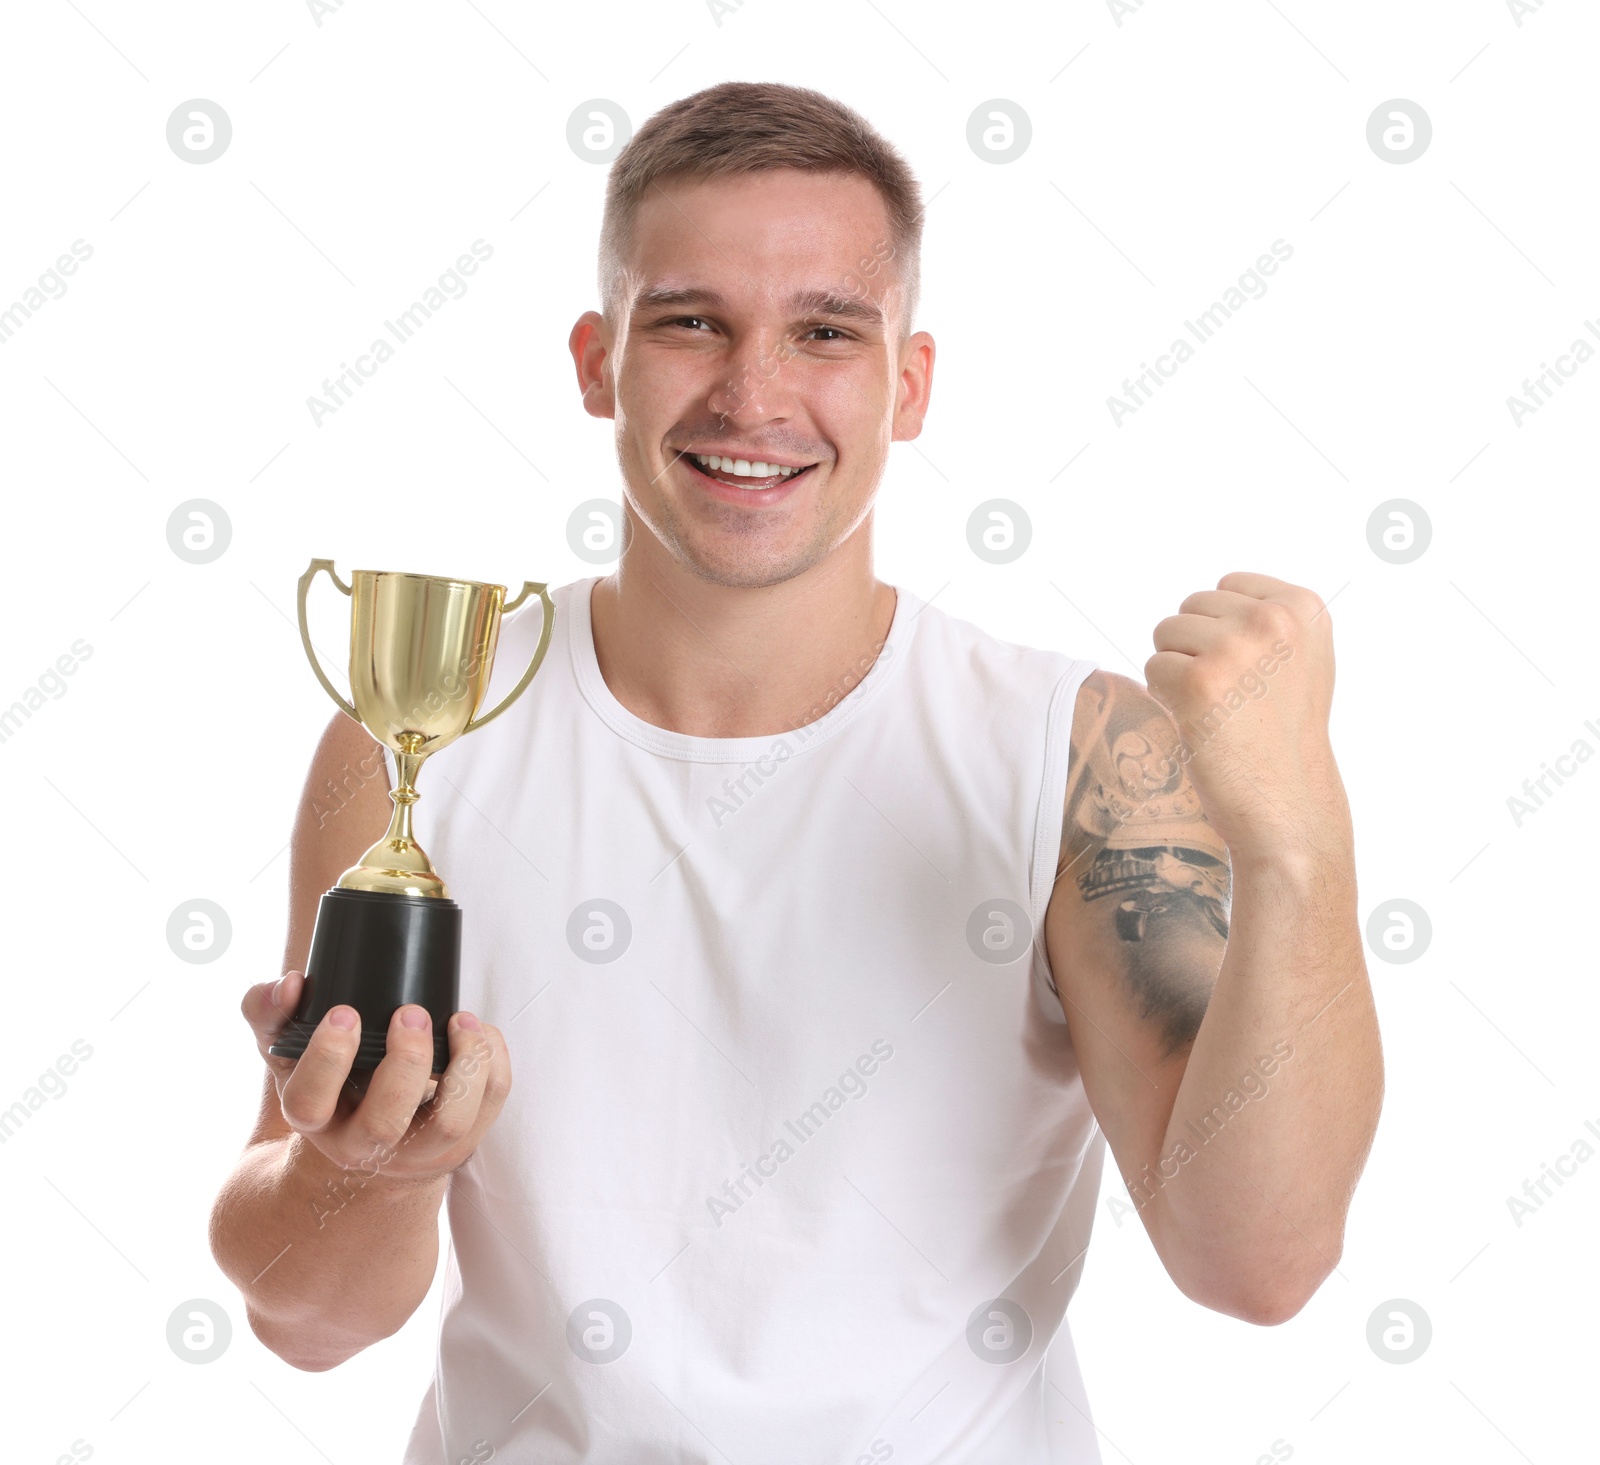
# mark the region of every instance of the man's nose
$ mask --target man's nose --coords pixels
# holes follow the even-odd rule
[[[727,422],[761,424],[781,421],[792,415],[794,375],[782,343],[777,337],[752,335],[741,340],[725,359],[725,370],[708,398],[708,406]]]

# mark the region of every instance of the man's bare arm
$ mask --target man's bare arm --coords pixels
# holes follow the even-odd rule
[[[1080,690],[1058,881],[1046,921],[1047,947],[1088,1093],[1136,1207],[1168,1272],[1187,1295],[1215,1309],[1266,1324],[1296,1313],[1338,1261],[1349,1199],[1369,1145],[1382,1087],[1375,1028],[1355,917],[1353,861],[1341,794],[1304,851],[1232,852],[1213,826],[1179,753],[1184,741],[1167,709],[1135,681],[1097,671]]]
[[[297,1368],[325,1370],[400,1329],[430,1288],[438,1257],[438,1215],[451,1171],[468,1156],[504,1101],[511,1074],[501,1035],[466,1013],[451,1017],[449,1068],[432,1083],[432,1033],[422,1008],[402,1008],[388,1027],[388,1053],[363,1090],[349,1080],[360,1028],[336,1026],[334,1009],[297,1063],[266,1052],[299,1000],[319,897],[384,832],[390,810],[382,753],[363,730],[340,713],[328,727],[312,764],[293,833],[289,930],[282,979],[250,988],[242,1005],[266,1068],[260,1111],[242,1158],[217,1197],[211,1219],[211,1246],[219,1265],[241,1290],[251,1327],[266,1345]],[[423,1026],[407,1026],[406,1017],[421,1014]]]

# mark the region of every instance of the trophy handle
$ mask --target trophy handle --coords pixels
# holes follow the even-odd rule
[[[339,578],[334,568],[334,561],[327,559],[313,559],[298,583],[298,622],[304,650],[318,680],[338,707],[358,724],[362,720],[353,705],[339,693],[326,676],[310,640],[307,618],[307,602],[311,583],[318,572],[325,570],[337,588],[348,597],[353,590]]]
[[[530,663],[518,684],[492,711],[474,718],[463,732],[474,731],[502,713],[526,690],[540,666],[548,648],[552,633],[554,608],[545,583],[525,582],[517,596],[502,608],[502,613],[510,612],[521,606],[531,593],[537,593],[543,607],[543,623],[538,645]]]

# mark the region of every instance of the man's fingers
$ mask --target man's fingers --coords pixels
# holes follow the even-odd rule
[[[303,987],[303,975],[293,970],[274,981],[256,984],[247,989],[241,1002],[241,1012],[259,1039],[265,1039],[265,1045],[275,1040],[296,1009]]]
[[[341,1005],[331,1008],[312,1035],[305,1050],[281,1085],[280,1098],[284,1119],[295,1131],[310,1135],[323,1130],[334,1120],[341,1091],[350,1073],[360,1040],[359,1014],[352,1007]]]
[[[1257,602],[1257,598],[1244,595],[1236,591],[1222,590],[1202,590],[1190,594],[1177,607],[1180,613],[1217,617],[1236,616]]]
[[[1154,627],[1152,641],[1158,652],[1176,652],[1196,656],[1217,646],[1229,632],[1222,622],[1204,615],[1183,613],[1164,618]]]
[[[1223,575],[1219,580],[1217,589],[1234,592],[1261,599],[1281,595],[1286,591],[1293,591],[1299,588],[1284,580],[1262,573],[1237,571]]]
[[[485,1130],[501,1110],[510,1091],[510,1055],[506,1048],[506,1038],[494,1024],[481,1024],[471,1012],[458,1012],[451,1023],[450,1038],[450,1066],[440,1082],[440,1091],[445,1091],[445,1082],[454,1071],[478,1081],[478,1118]]]
[[[1158,650],[1200,654],[1238,639],[1240,644],[1272,643],[1293,638],[1298,632],[1301,618],[1287,601],[1255,599],[1225,591],[1205,591],[1193,593],[1182,602],[1178,613],[1164,618],[1154,628],[1153,641]]]
[[[424,1100],[432,1069],[433,1041],[431,1021],[425,1008],[410,1003],[393,1012],[387,1029],[385,1054],[368,1080],[359,1105],[347,1122],[340,1146],[354,1152],[346,1163],[358,1163],[382,1148],[396,1146],[405,1136],[415,1113]]]
[[[276,1041],[296,1010],[301,999],[304,983],[303,975],[297,971],[287,973],[276,981],[257,984],[247,989],[241,1002],[241,1012],[251,1027],[263,1060],[278,1072],[287,1072],[293,1065],[293,1060],[270,1055],[268,1049]]]
[[[1233,592],[1261,601],[1279,603],[1295,610],[1307,620],[1326,610],[1326,605],[1315,590],[1263,574],[1248,572],[1231,572],[1220,579],[1217,587],[1218,591]]]
[[[1151,694],[1164,705],[1176,721],[1181,721],[1176,704],[1179,692],[1196,660],[1192,655],[1169,650],[1155,652],[1146,662],[1143,669],[1147,686]]]
[[[484,1037],[490,1044],[493,1051],[481,1106],[486,1123],[498,1115],[512,1088],[512,1075],[508,1046],[503,1035],[497,1027],[485,1024],[483,1030]]]
[[[337,1006],[327,1014],[279,1090],[285,1121],[297,1132],[314,1137],[318,1149],[344,1168],[376,1166],[396,1174],[420,1174],[436,1163],[442,1170],[453,1167],[452,1153],[473,1144],[500,1111],[510,1088],[510,1063],[504,1039],[496,1028],[480,1025],[472,1013],[456,1013],[449,1027],[450,1061],[435,1085],[433,1078],[433,1032],[427,1010],[413,1004],[398,1009],[389,1021],[384,1058],[370,1074],[365,1073],[358,1103],[342,1102],[361,1036],[355,1009]],[[246,1002],[264,1023],[272,1004],[269,993],[253,990]],[[340,1026],[341,1017],[352,1021],[352,1027]]]
[[[473,1014],[464,1012],[453,1015],[448,1029],[451,1057],[429,1108],[427,1127],[430,1147],[449,1148],[466,1139],[479,1124],[480,1112],[486,1109],[485,1098],[497,1056],[497,1030],[484,1028]],[[503,1095],[482,1118],[491,1120],[503,1099]]]

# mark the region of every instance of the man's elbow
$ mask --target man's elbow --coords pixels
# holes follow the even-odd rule
[[[1338,1256],[1337,1250],[1331,1260],[1321,1259],[1313,1269],[1264,1268],[1245,1276],[1224,1279],[1208,1278],[1175,1279],[1181,1291],[1192,1300],[1209,1309],[1261,1327],[1279,1326],[1299,1314],[1336,1267]]]
[[[1282,1287],[1272,1290],[1252,1292],[1236,1299],[1232,1305],[1218,1309],[1243,1321],[1262,1327],[1278,1326],[1289,1321],[1301,1311],[1318,1288],[1313,1286],[1294,1288]]]
[[[285,1324],[266,1316],[247,1302],[245,1311],[251,1330],[264,1346],[291,1367],[304,1372],[326,1372],[347,1361],[367,1345],[359,1343],[336,1347],[317,1337],[313,1328]]]

